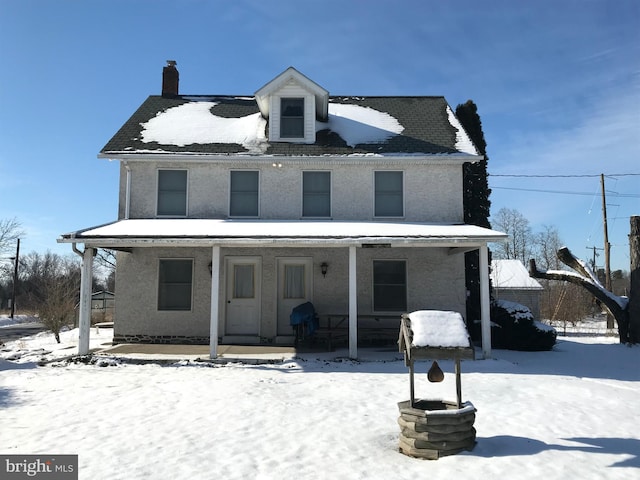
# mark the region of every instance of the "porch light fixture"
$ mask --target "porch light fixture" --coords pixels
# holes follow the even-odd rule
[[[323,277],[327,277],[326,276],[328,270],[328,266],[327,262],[322,262],[320,266]]]
[[[212,262],[209,262],[208,265],[208,269],[210,273],[211,276],[212,274]]]

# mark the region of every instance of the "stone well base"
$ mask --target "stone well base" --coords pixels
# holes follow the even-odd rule
[[[401,453],[415,457],[435,460],[443,456],[455,454],[465,450],[472,450],[476,443],[476,431],[474,425],[476,408],[469,402],[464,402],[459,410],[455,402],[449,402],[441,400],[417,400],[412,408],[410,400],[397,403],[401,414],[398,420],[401,430],[399,442],[399,449]]]

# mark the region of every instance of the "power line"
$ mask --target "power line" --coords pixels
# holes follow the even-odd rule
[[[519,188],[511,187],[504,187],[490,186],[491,189],[498,189],[520,191],[524,191],[542,193],[547,193],[562,194],[573,195],[592,196],[595,194],[592,192],[582,192],[564,191],[558,190],[536,189]],[[626,194],[606,191],[609,196],[620,198],[640,198],[640,194]]]
[[[502,177],[525,178],[599,178],[601,174],[573,174],[569,175],[553,174],[538,174],[540,175],[532,174],[490,174],[489,172],[488,177]],[[603,174],[607,177],[640,176],[640,173],[624,173],[622,174]]]

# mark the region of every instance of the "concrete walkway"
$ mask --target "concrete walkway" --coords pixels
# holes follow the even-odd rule
[[[120,344],[100,350],[93,352],[97,355],[111,356],[130,360],[153,361],[176,361],[185,360],[218,363],[240,362],[249,363],[277,363],[294,358],[298,352],[294,347],[270,346],[218,345],[218,359],[209,359],[209,345],[143,344]]]

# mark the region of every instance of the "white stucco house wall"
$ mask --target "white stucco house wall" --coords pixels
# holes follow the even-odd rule
[[[498,300],[504,300],[517,303],[528,307],[536,320],[540,320],[540,305],[541,295],[544,289],[540,283],[535,279],[529,276],[529,272],[521,261],[516,259],[500,259],[491,261],[491,272],[490,276],[492,284],[494,298]]]
[[[294,339],[289,317],[294,306],[311,300],[320,316],[342,316],[347,322],[350,357],[357,357],[359,326],[374,318],[391,327],[399,326],[401,313],[427,309],[466,311],[464,252],[480,250],[484,355],[490,354],[488,264],[487,243],[504,240],[504,233],[463,223],[462,165],[482,158],[443,97],[337,97],[291,67],[248,96],[179,95],[176,62],[170,62],[163,70],[163,94],[149,97],[97,155],[101,158],[120,161],[119,213],[115,222],[62,235],[58,241],[71,244],[83,257],[84,299],[94,249],[102,247],[117,250],[115,342],[206,343],[215,358],[219,343],[260,344],[292,344]],[[81,350],[88,347],[88,331],[81,325]]]

